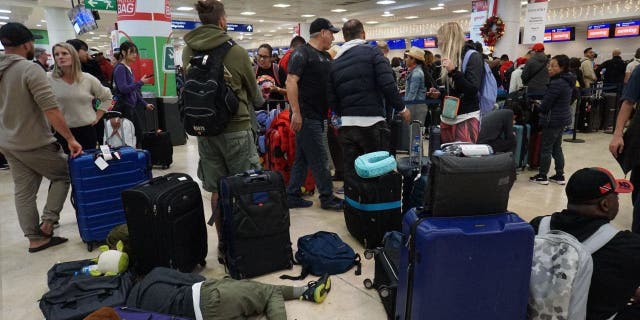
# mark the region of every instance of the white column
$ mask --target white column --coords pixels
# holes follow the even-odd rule
[[[308,42],[310,38],[309,27],[310,29],[310,23],[300,23],[300,36],[302,37]]]
[[[70,39],[75,39],[77,36],[69,19],[67,13],[69,9],[61,8],[45,7],[44,9],[47,28],[49,38],[50,46],[60,42],[64,42]]]
[[[494,52],[494,56],[499,58],[503,54],[507,54],[512,61],[516,61],[518,50],[518,44],[520,28],[521,5],[520,1],[500,0],[498,3],[498,16],[502,19],[505,24],[505,32],[502,38],[496,44]]]

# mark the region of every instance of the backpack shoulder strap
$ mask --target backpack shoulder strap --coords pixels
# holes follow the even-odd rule
[[[591,254],[597,251],[605,245],[612,239],[616,236],[619,231],[609,223],[606,223],[599,228],[596,232],[583,242],[583,245],[587,251]]]
[[[463,73],[466,72],[466,68],[470,59],[471,55],[475,52],[477,52],[476,50],[470,49],[465,53],[462,64],[462,68],[461,70]]]
[[[546,216],[542,218],[539,224],[538,231],[538,235],[543,235],[549,233],[550,229],[551,231],[550,224],[551,220],[551,216]]]

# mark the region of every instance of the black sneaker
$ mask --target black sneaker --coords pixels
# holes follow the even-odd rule
[[[289,196],[288,198],[287,196],[287,204],[290,209],[297,208],[305,208],[310,207],[314,204],[312,203],[314,202],[306,200],[299,197],[293,197]]]
[[[556,183],[560,185],[565,185],[565,179],[564,175],[559,174],[555,174],[557,175],[551,176],[547,179],[552,182]]]
[[[321,208],[325,210],[342,211],[344,208],[344,200],[337,197],[334,197],[330,200],[328,200],[322,203],[321,204]]]
[[[300,298],[300,300],[306,300],[318,303],[322,303],[325,299],[329,292],[331,288],[331,280],[328,274],[325,273],[323,276],[316,281],[312,281],[308,283],[308,288],[303,294]]]
[[[529,181],[535,183],[543,185],[548,185],[549,183],[549,182],[546,176],[541,174],[538,174],[530,178]]]

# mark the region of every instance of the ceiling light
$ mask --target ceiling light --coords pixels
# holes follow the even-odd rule
[[[7,16],[0,16],[0,19],[7,20],[9,20],[11,18]]]
[[[46,23],[46,20],[41,20],[42,23]]]
[[[465,9],[460,9],[462,10],[457,10],[451,11],[454,13],[465,13],[469,11]]]
[[[388,12],[383,12],[385,13],[380,16],[384,17],[391,17],[395,15],[391,13],[387,11]]]
[[[345,12],[348,10],[344,9],[334,9],[330,11],[332,12],[339,13]]]
[[[526,1],[521,1],[521,5],[526,5],[529,3]]]
[[[263,23],[265,21],[261,19],[261,20],[258,21],[261,23]]]
[[[433,11],[438,10],[442,10],[445,8],[443,7],[433,7],[431,8],[429,9]]]
[[[405,19],[416,19],[420,17],[417,16],[406,16]]]
[[[41,27],[43,25],[39,24],[36,24],[37,27]]]
[[[12,11],[11,10],[1,9],[0,8],[0,13],[11,13]]]
[[[275,30],[269,30],[269,32],[274,33],[277,31]]]
[[[393,0],[380,0],[382,1],[378,1],[375,3],[382,5],[384,5],[393,4],[397,2]]]
[[[368,21],[365,23],[370,24],[377,24],[380,22],[376,21]]]
[[[271,37],[274,35],[270,34],[264,34],[265,37]]]
[[[274,4],[273,7],[282,8],[286,8],[291,6],[290,4],[278,3],[279,4]]]
[[[302,15],[301,16],[301,17],[306,18],[314,17],[316,15],[312,14],[304,14]]]
[[[438,5],[436,6],[440,7],[444,7],[445,6],[444,3],[438,3]]]
[[[183,6],[176,8],[176,10],[181,11],[189,11],[193,10],[193,7],[190,7]]]
[[[249,16],[257,14],[255,12],[247,11],[243,12],[242,12],[239,14]]]
[[[102,34],[104,35],[100,35],[100,37],[110,37],[108,35]]]
[[[0,22],[0,25],[4,25],[8,22]]]
[[[92,35],[94,34],[96,34],[92,31],[88,33]]]

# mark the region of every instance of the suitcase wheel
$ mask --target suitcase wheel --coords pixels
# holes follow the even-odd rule
[[[203,259],[199,264],[201,265],[199,266],[205,267],[206,265],[206,260]]]
[[[365,259],[369,260],[373,258],[374,256],[374,252],[371,250],[366,250],[365,249],[364,254]]]
[[[162,165],[162,167],[160,167],[164,170],[167,170],[169,167],[169,165]]]
[[[93,248],[93,242],[88,242],[87,244],[87,248],[88,252],[92,252]]]
[[[365,288],[369,289],[373,288],[373,284],[372,280],[367,278],[363,282],[363,286],[364,284]]]
[[[388,287],[386,286],[381,286],[378,291],[379,294],[381,298],[385,298],[389,297],[391,293]]]

